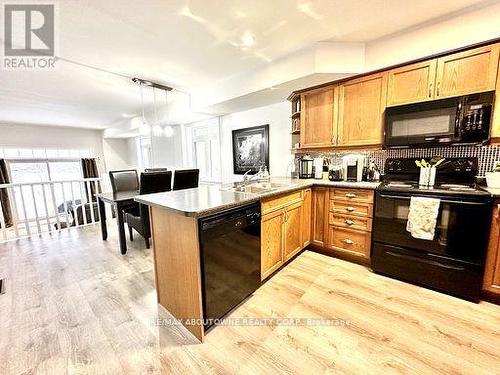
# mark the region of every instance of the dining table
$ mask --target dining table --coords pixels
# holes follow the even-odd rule
[[[126,191],[97,193],[96,195],[98,202],[102,239],[107,241],[108,235],[106,219],[105,204],[109,204],[116,208],[116,219],[118,230],[120,251],[122,255],[126,255],[127,249],[126,238],[124,224],[124,209],[134,204],[134,198],[139,195],[138,189],[133,191]]]

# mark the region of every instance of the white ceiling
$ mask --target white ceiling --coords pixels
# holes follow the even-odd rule
[[[186,93],[210,85],[217,91],[217,82],[270,65],[275,61],[319,41],[352,42],[366,42],[467,9],[491,3],[483,0],[319,0],[315,1],[297,0],[212,0],[175,1],[155,0],[142,1],[130,0],[70,0],[56,2],[58,9],[58,56],[78,64],[59,60],[56,69],[32,71],[0,71],[0,122],[36,123],[95,128],[129,127],[130,117],[140,114],[141,103],[138,87],[123,76],[137,76],[170,85]],[[187,121],[200,117],[195,115],[183,116],[180,112],[188,109],[180,106],[164,123]],[[252,47],[244,47],[241,37],[246,33],[251,33],[256,41]],[[184,93],[178,91],[170,96],[170,101],[189,103]],[[152,98],[151,92],[146,92],[146,102],[150,105]],[[100,71],[82,65],[97,67]]]

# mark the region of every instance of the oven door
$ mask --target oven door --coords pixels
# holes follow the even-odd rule
[[[440,100],[413,104],[387,108],[385,114],[385,138],[384,145],[389,148],[394,147],[425,146],[447,144],[459,141],[459,125],[460,121],[459,102],[459,98],[449,98]]]
[[[406,229],[411,196],[388,192],[377,192],[375,206],[373,236],[375,242],[411,249],[439,258],[451,259],[470,264],[483,266],[489,232],[491,212],[491,200],[487,199],[469,200],[465,201],[459,198],[443,196],[431,196],[441,199],[434,238],[430,240],[414,239]]]

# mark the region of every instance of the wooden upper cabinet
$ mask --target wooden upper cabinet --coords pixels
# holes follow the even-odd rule
[[[283,210],[277,210],[268,214],[267,214],[262,217],[261,228],[261,279],[263,280],[279,268],[283,263],[283,239],[284,229]]]
[[[385,109],[387,88],[387,72],[376,74],[349,81],[339,86],[338,143],[339,146],[359,146],[378,145],[382,144],[383,130],[383,113]]]
[[[499,63],[497,79],[496,84],[496,93],[495,95],[496,99],[494,104],[492,124],[491,125],[491,136],[494,142],[498,142],[500,139],[500,56],[499,59]]]
[[[336,121],[334,124],[334,87],[329,87],[316,90],[301,95],[301,139],[300,137],[301,148],[327,147],[333,145],[336,131]]]
[[[486,261],[484,276],[483,289],[500,297],[500,222],[500,201],[497,200],[493,211],[491,228],[490,231],[490,237]]]
[[[431,60],[402,67],[390,70],[388,74],[387,106],[405,104],[429,100],[434,98],[435,88],[435,83],[437,60]]]
[[[463,95],[477,92],[481,92],[495,89],[499,57],[499,45],[495,44],[450,55],[437,59],[436,97],[445,97]]]

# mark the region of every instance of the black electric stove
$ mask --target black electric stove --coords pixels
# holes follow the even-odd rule
[[[418,186],[419,169],[416,165],[414,157],[404,159],[388,159],[385,164],[384,182],[376,189],[373,230],[372,265],[373,271],[474,301],[479,299],[483,274],[484,262],[488,239],[492,204],[492,196],[475,183],[478,167],[478,158],[455,158],[446,160],[437,170],[435,187]],[[430,240],[415,239],[406,229],[411,200],[413,196],[432,197],[440,200],[439,211],[434,238]]]

